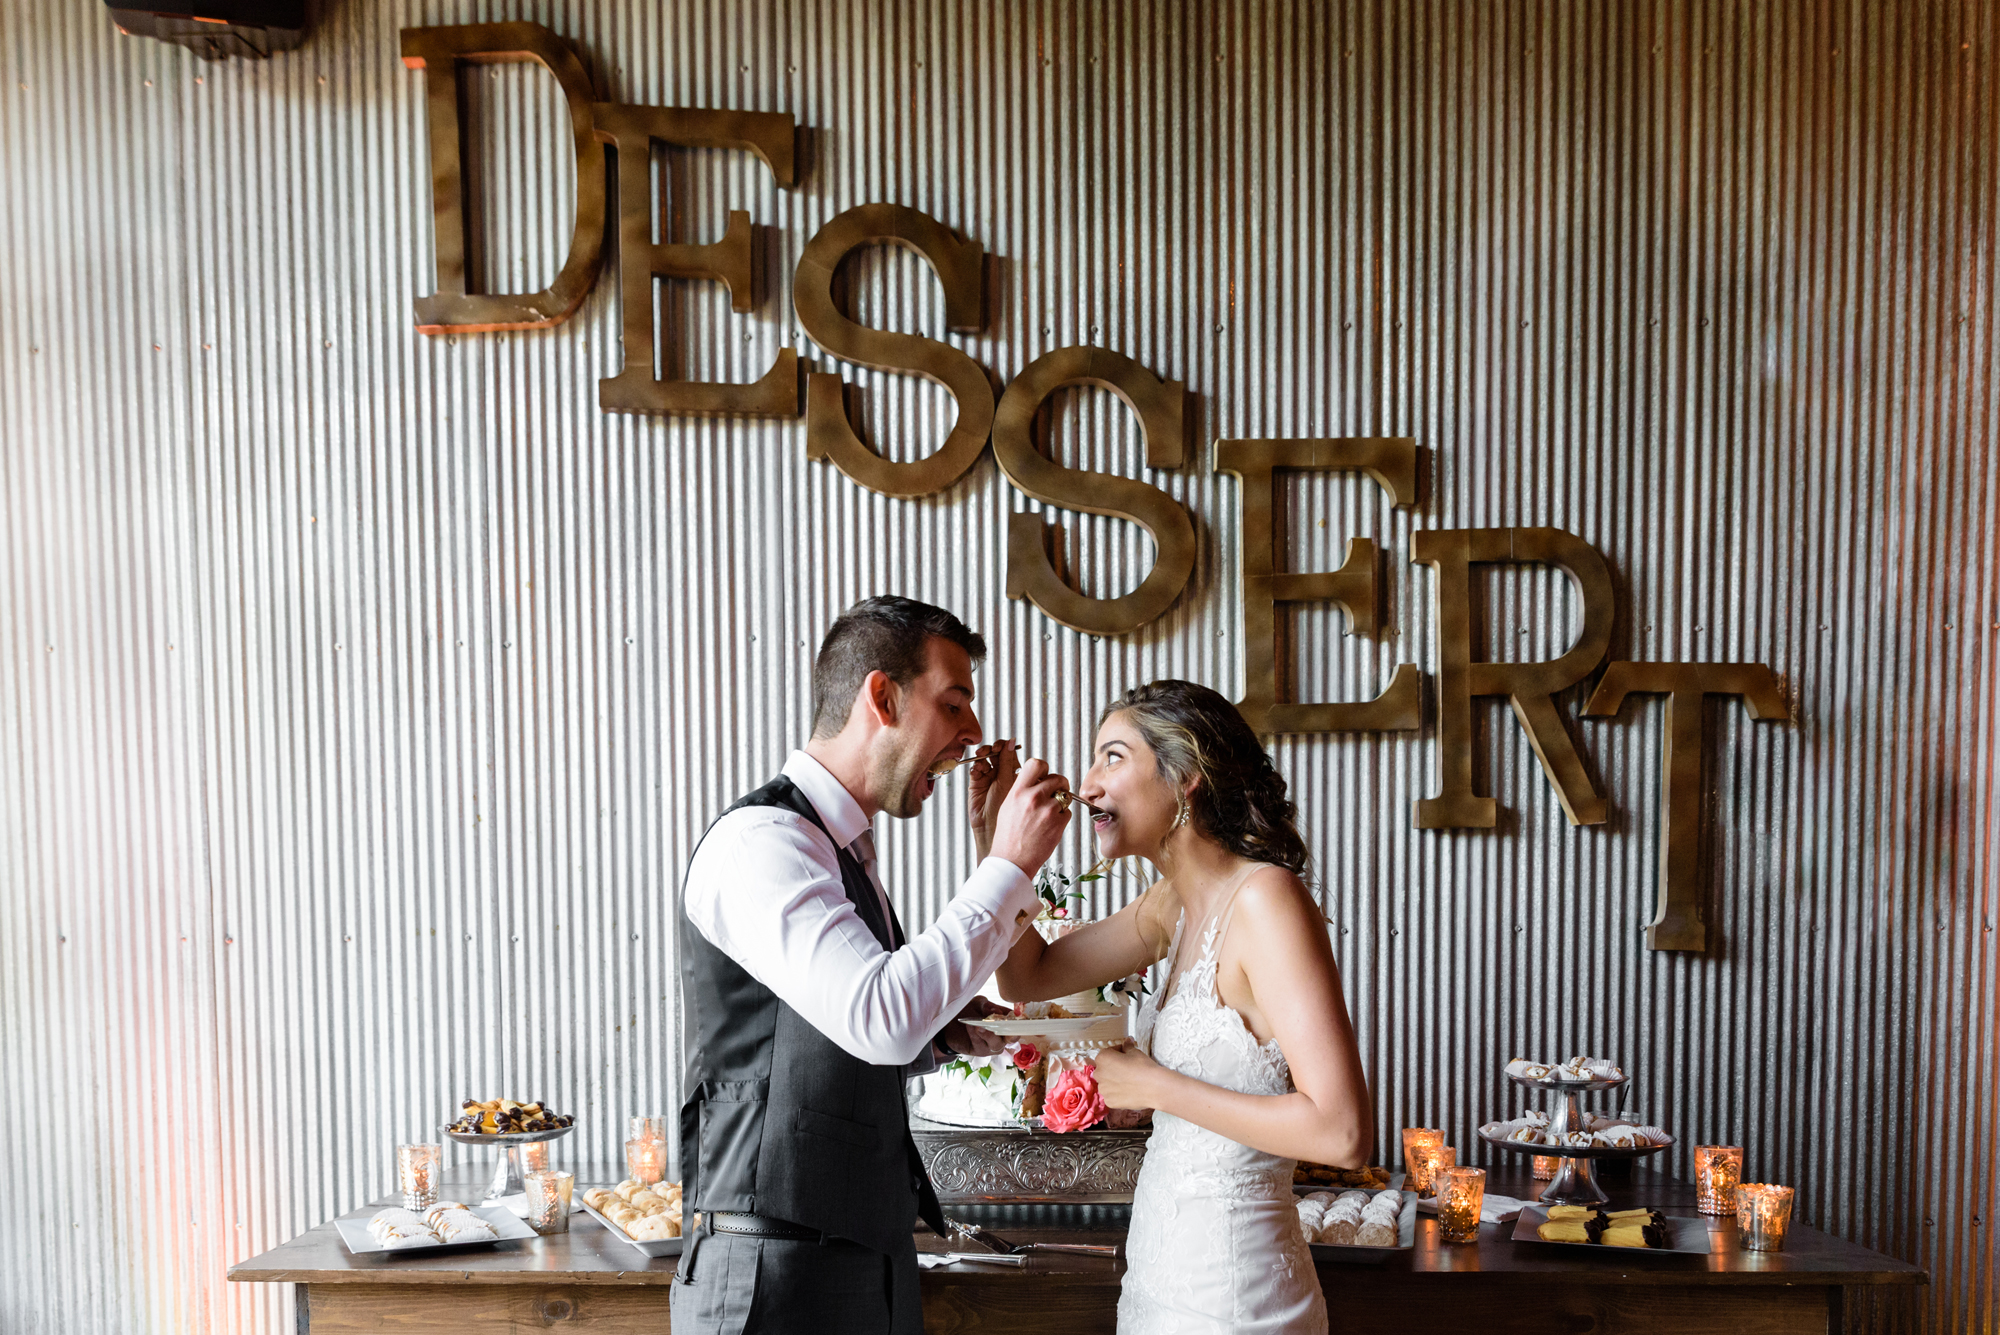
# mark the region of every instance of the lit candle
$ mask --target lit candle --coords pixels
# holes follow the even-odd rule
[[[663,1179],[666,1165],[666,1148],[663,1142],[649,1139],[634,1139],[624,1143],[629,1176],[646,1185],[656,1184]]]
[[[405,1144],[396,1147],[398,1183],[404,1209],[412,1211],[427,1210],[437,1203],[442,1147],[437,1144]]]
[[[524,1181],[528,1210],[527,1221],[538,1235],[565,1234],[568,1230],[574,1174],[566,1170],[545,1170],[525,1173]]]
[[[1447,1242],[1468,1243],[1477,1241],[1483,1198],[1485,1169],[1452,1167],[1440,1171],[1437,1182],[1438,1212],[1441,1239]]]
[[[1736,1209],[1740,1240],[1747,1250],[1763,1252],[1783,1251],[1795,1196],[1795,1188],[1780,1185],[1745,1183],[1737,1186]]]
[[[1709,1215],[1728,1215],[1736,1209],[1736,1192],[1742,1175],[1743,1153],[1742,1147],[1707,1145],[1695,1147],[1694,1154],[1698,1212]]]
[[[1433,1193],[1430,1177],[1431,1151],[1443,1146],[1444,1133],[1441,1129],[1418,1128],[1403,1128],[1402,1135],[1407,1188],[1416,1191],[1420,1198],[1429,1198]]]

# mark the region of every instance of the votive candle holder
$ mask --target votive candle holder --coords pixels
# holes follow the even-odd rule
[[[655,1185],[664,1178],[666,1165],[666,1147],[663,1141],[644,1139],[633,1139],[625,1143],[626,1162],[629,1176],[644,1185]]]
[[[1408,1189],[1416,1191],[1420,1198],[1428,1198],[1433,1194],[1430,1179],[1431,1151],[1444,1145],[1444,1133],[1441,1129],[1421,1128],[1404,1128],[1401,1132]]]
[[[1532,1156],[1532,1177],[1536,1180],[1552,1180],[1559,1171],[1560,1160],[1558,1156],[1538,1156]]]
[[[1737,1146],[1702,1145],[1694,1148],[1694,1163],[1698,1213],[1727,1216],[1736,1210],[1736,1193],[1742,1176],[1743,1150]]]
[[[404,1144],[396,1146],[397,1177],[403,1208],[412,1211],[424,1211],[435,1205],[439,1198],[439,1181],[442,1157],[442,1146],[438,1144]]]
[[[549,1141],[523,1143],[515,1147],[519,1154],[522,1173],[544,1170],[549,1167]]]
[[[635,1115],[628,1119],[628,1140],[649,1140],[664,1143],[666,1139],[666,1117],[659,1115]]]
[[[1746,1182],[1737,1186],[1736,1211],[1741,1245],[1749,1251],[1776,1252],[1784,1249],[1795,1197],[1795,1189],[1787,1186]]]
[[[545,1236],[568,1233],[574,1176],[571,1171],[545,1169],[524,1174],[525,1192],[528,1210],[527,1221],[536,1234]]]
[[[1427,1187],[1419,1193],[1420,1199],[1435,1198],[1441,1173],[1456,1166],[1456,1153],[1454,1147],[1447,1145],[1429,1147],[1419,1147],[1418,1155],[1425,1165],[1423,1176]]]
[[[1469,1243],[1477,1241],[1483,1203],[1485,1173],[1484,1169],[1451,1167],[1439,1172],[1436,1185],[1441,1240],[1456,1243]]]

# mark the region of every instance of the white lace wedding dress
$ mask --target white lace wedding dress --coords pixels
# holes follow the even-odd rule
[[[1323,1296],[1297,1216],[1292,1184],[1295,1162],[1253,1149],[1165,1113],[1158,1113],[1135,1191],[1118,1319],[1119,1335],[1161,1335],[1176,1332],[1325,1332],[1328,1324]],[[1138,1026],[1140,1041],[1162,1065],[1180,1073],[1237,1092],[1274,1096],[1293,1091],[1289,1067],[1276,1043],[1259,1044],[1237,1011],[1223,1004],[1216,993],[1217,956],[1234,898],[1204,933],[1199,954],[1169,986],[1145,998]],[[1184,912],[1166,959],[1175,961],[1186,921]]]

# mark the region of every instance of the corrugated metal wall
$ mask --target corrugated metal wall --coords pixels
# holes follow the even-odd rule
[[[1074,766],[1101,701],[1161,674],[1239,690],[1234,482],[1209,472],[1217,437],[1406,434],[1432,452],[1429,497],[1406,516],[1355,477],[1297,482],[1287,502],[1295,569],[1330,568],[1353,533],[1389,552],[1393,632],[1369,646],[1319,608],[1296,616],[1302,698],[1362,698],[1401,660],[1435,667],[1429,574],[1406,564],[1413,528],[1558,524],[1606,552],[1621,594],[1615,657],[1767,661],[1796,704],[1789,727],[1713,708],[1715,953],[1700,960],[1649,952],[1660,704],[1575,726],[1614,811],[1607,826],[1572,830],[1508,716],[1488,711],[1480,765],[1505,814],[1495,832],[1414,832],[1410,806],[1436,783],[1430,736],[1281,738],[1275,751],[1298,790],[1388,1137],[1406,1122],[1469,1128],[1514,1106],[1496,1070],[1512,1054],[1610,1053],[1637,1074],[1631,1102],[1685,1139],[1741,1141],[1755,1176],[1796,1183],[1807,1220],[1932,1268],[1935,1286],[1906,1310],[1861,1306],[1855,1321],[1983,1330],[1995,1304],[1995,675],[1994,236],[2000,36],[1991,6],[1695,3],[1281,5],[535,3],[326,6],[302,51],[222,66],[115,32],[98,5],[0,7],[0,1093],[11,1137],[0,1183],[26,1221],[0,1250],[0,1328],[18,1332],[287,1330],[289,1294],[223,1284],[225,1266],[388,1188],[391,1151],[469,1094],[542,1095],[581,1114],[575,1156],[609,1158],[623,1116],[676,1104],[670,889],[703,824],[804,734],[810,646],[838,607],[879,590],[944,601],[988,633],[987,721]],[[1187,383],[1202,424],[1190,468],[1155,478],[1198,516],[1197,577],[1167,618],[1123,640],[1077,635],[1003,596],[1006,515],[1025,506],[988,460],[944,496],[889,501],[804,458],[802,427],[603,415],[594,382],[620,365],[613,280],[553,332],[421,337],[410,304],[433,285],[421,79],[396,59],[401,25],[534,18],[572,39],[610,100],[789,111],[810,131],[809,171],[787,192],[745,154],[684,153],[663,162],[675,238],[707,239],[731,206],[771,228],[773,289],[821,222],[863,201],[912,204],[977,238],[999,262],[993,326],[961,344],[1005,381],[1043,350],[1091,341]],[[496,288],[541,286],[568,240],[573,183],[553,81],[509,65],[470,78],[483,275]],[[831,370],[777,297],[749,318],[679,284],[666,299],[693,375],[749,380],[784,346]],[[1545,657],[1567,644],[1572,595],[1556,576],[1515,570],[1483,584],[1488,653]],[[884,840],[908,916],[929,919],[970,855],[954,821],[935,813]],[[942,440],[952,408],[941,390],[848,368],[886,453],[911,458]],[[922,261],[881,253],[859,266],[861,318],[941,334],[942,303]],[[1123,408],[1096,390],[1059,405],[1062,457],[1140,475],[1140,448]],[[1097,594],[1131,588],[1151,554],[1130,524],[1066,516],[1079,579]]]

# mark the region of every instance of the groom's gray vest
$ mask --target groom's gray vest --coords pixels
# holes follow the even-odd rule
[[[945,1233],[941,1211],[909,1130],[901,1068],[869,1064],[841,1049],[695,930],[682,909],[681,978],[691,1020],[680,1124],[685,1210],[759,1213],[888,1252],[906,1248],[919,1211],[936,1233]],[[898,923],[884,920],[874,885],[857,859],[838,849],[843,888],[862,920],[888,950],[902,941]],[[825,832],[825,825],[801,789],[782,775],[737,801],[728,810],[760,805],[794,811]]]

